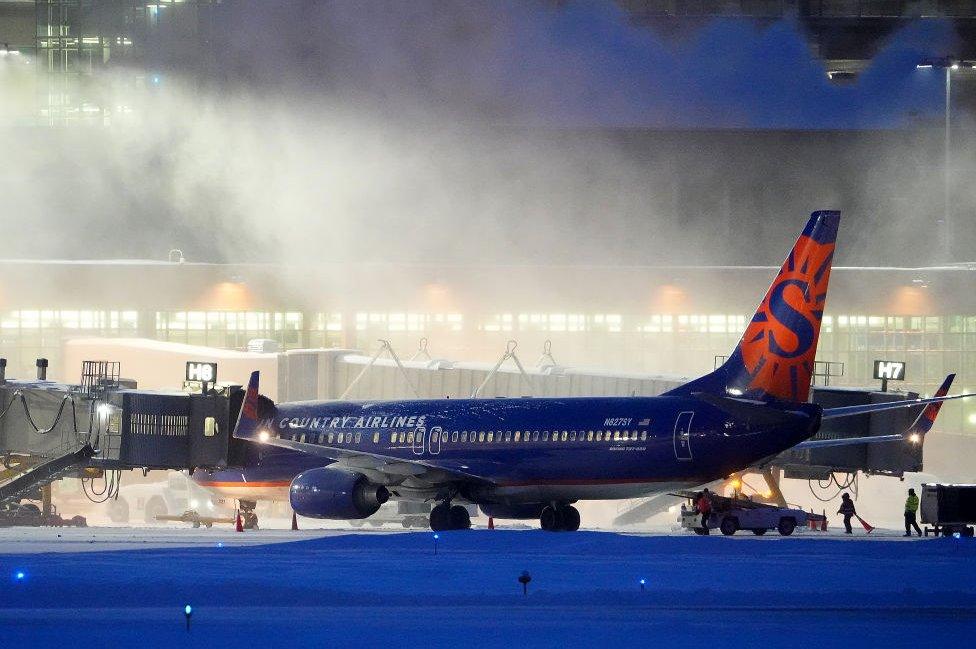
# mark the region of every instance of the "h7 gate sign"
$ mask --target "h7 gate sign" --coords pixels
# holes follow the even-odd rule
[[[874,362],[874,378],[882,380],[896,380],[901,381],[905,379],[905,362],[876,360]]]

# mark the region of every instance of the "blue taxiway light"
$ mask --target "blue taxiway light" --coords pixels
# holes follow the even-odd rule
[[[185,613],[185,614],[189,616],[192,612],[192,608],[191,605],[187,604],[184,609]]]
[[[20,581],[24,580],[26,576],[25,572],[21,571],[17,571],[14,576],[16,580]]]
[[[434,534],[434,539],[437,540],[439,539],[439,535],[438,534]]]

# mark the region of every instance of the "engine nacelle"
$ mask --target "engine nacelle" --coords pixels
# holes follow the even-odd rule
[[[479,505],[482,512],[487,516],[502,519],[514,519],[519,520],[534,519],[538,519],[545,504],[539,503],[531,503],[529,504],[515,504],[511,505],[499,504],[485,504]]]
[[[375,513],[390,497],[389,491],[384,486],[371,483],[364,475],[331,468],[315,468],[303,472],[292,480],[289,491],[290,505],[297,514],[313,518],[350,520],[366,518]]]

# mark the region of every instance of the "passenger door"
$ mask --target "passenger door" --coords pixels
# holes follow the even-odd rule
[[[676,459],[682,461],[689,461],[693,459],[690,446],[691,432],[691,425],[694,414],[694,411],[683,411],[678,414],[674,429],[674,436],[673,440]]]

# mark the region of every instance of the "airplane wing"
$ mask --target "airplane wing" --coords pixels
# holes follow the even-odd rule
[[[848,438],[809,440],[792,447],[799,450],[863,444],[904,441],[913,444],[921,444],[924,440],[924,436],[932,427],[944,401],[949,399],[964,398],[971,395],[957,395],[950,397],[946,397],[956,374],[949,374],[932,398],[909,400],[892,404],[868,404],[869,409],[875,405],[905,407],[917,406],[921,404],[927,404],[910,427],[901,434],[895,434]],[[824,410],[824,419],[829,418],[827,413],[862,408],[866,406],[851,406]],[[833,415],[838,417],[864,413],[860,411],[847,414]]]
[[[861,444],[902,441],[906,438],[901,434],[892,434],[886,435],[855,437],[845,438],[829,439],[809,440],[796,445],[790,450],[802,450],[833,447]]]
[[[344,468],[361,473],[374,479],[371,473],[399,479],[411,477],[433,484],[442,484],[459,480],[489,484],[493,482],[488,478],[470,473],[459,464],[430,458],[411,460],[353,449],[298,442],[291,440],[272,437],[261,443],[298,451],[332,460],[334,468]]]
[[[965,398],[976,396],[974,393],[947,396],[939,395],[924,399],[920,398],[886,403],[846,406],[824,409],[822,419],[829,419],[864,414],[886,410],[912,407],[922,405],[941,403],[945,401]],[[952,374],[945,380],[950,383],[956,375]]]

